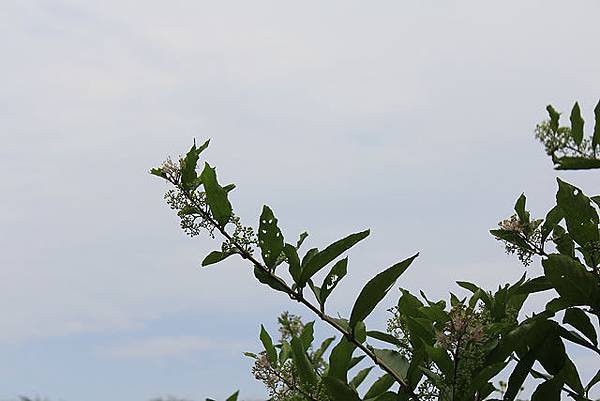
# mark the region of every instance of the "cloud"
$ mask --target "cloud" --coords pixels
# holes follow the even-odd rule
[[[152,359],[175,358],[181,357],[201,351],[219,351],[236,352],[248,349],[253,345],[244,342],[236,341],[218,341],[200,336],[162,336],[142,339],[123,344],[113,345],[103,348],[100,352],[113,358],[136,359]]]

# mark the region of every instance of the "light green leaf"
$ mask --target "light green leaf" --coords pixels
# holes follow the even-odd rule
[[[370,388],[365,394],[364,399],[369,399],[377,397],[386,392],[395,382],[394,378],[390,374],[385,374],[379,378],[372,384]]]
[[[370,372],[373,368],[374,367],[369,367],[359,371],[355,376],[349,383],[351,387],[357,389],[364,381]]]
[[[393,350],[385,349],[374,349],[374,353],[378,360],[382,361],[399,377],[406,381],[408,370],[410,365],[407,359],[398,352]]]
[[[308,350],[311,346],[314,339],[314,321],[307,323],[304,327],[300,335],[300,339],[302,343],[303,349]]]
[[[343,382],[347,382],[347,373],[350,368],[351,358],[356,346],[348,341],[346,337],[342,337],[338,343],[333,349],[329,358],[329,365],[328,376],[342,380]]]
[[[194,189],[198,186],[196,168],[200,153],[208,147],[210,140],[207,141],[197,149],[195,141],[192,147],[181,161],[180,163],[181,175],[181,182],[182,186],[186,189]]]
[[[315,370],[312,364],[307,355],[300,338],[294,337],[291,341],[291,345],[293,352],[293,356],[295,364],[301,379],[303,383],[303,387],[309,391],[310,391],[317,381]]]
[[[418,255],[417,254],[397,264],[378,274],[365,285],[355,302],[352,310],[349,324],[352,328],[360,321],[364,320],[384,297],[394,284],[398,278],[410,265]]]
[[[343,381],[335,377],[329,376],[322,378],[328,391],[332,401],[362,401],[358,395],[355,390]]]

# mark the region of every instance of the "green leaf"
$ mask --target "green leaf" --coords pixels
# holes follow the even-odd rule
[[[504,395],[504,401],[513,401],[520,390],[522,385],[524,381],[528,375],[535,362],[537,349],[532,349],[525,354],[519,361],[515,367],[509,378],[508,385],[506,392]]]
[[[229,220],[232,213],[232,207],[227,197],[227,192],[218,184],[217,179],[216,170],[207,163],[205,163],[205,167],[200,176],[206,192],[206,200],[210,208],[212,214],[214,218],[221,227],[225,226]]]
[[[322,379],[328,391],[332,401],[362,401],[356,392],[356,391],[343,381],[335,377],[327,376]]]
[[[153,168],[150,170],[150,174],[160,177],[164,179],[168,179],[168,178],[167,174],[163,171],[163,169],[159,167],[160,168]]]
[[[514,209],[518,216],[520,221],[523,223],[528,223],[529,221],[528,215],[525,209],[526,202],[526,198],[524,194],[521,194],[519,198],[517,200]]]
[[[203,267],[220,262],[221,261],[234,254],[234,253],[230,252],[212,251],[206,256],[202,262]]]
[[[265,349],[268,360],[272,366],[277,366],[277,352],[273,344],[272,340],[270,336],[262,324],[261,329],[259,337]]]
[[[599,218],[597,212],[590,203],[590,199],[582,193],[580,189],[565,182],[557,178],[559,189],[556,196],[557,204],[562,210],[564,214],[568,230],[574,241],[583,246],[587,245],[590,241],[597,241],[600,239],[598,230]]]
[[[549,105],[545,108],[548,112],[550,119],[550,127],[553,132],[557,131],[559,127],[559,123],[560,113],[559,113],[550,105]]]
[[[380,341],[395,345],[399,347],[403,345],[402,344],[400,340],[393,336],[387,333],[378,331],[367,331],[366,333],[368,337],[374,338]]]
[[[304,264],[304,260],[303,262],[301,279],[298,284],[301,288],[307,283],[310,278],[329,263],[363,239],[369,235],[370,231],[368,230],[358,233],[352,234],[344,238],[333,243],[321,251],[317,253]]]
[[[378,303],[382,300],[401,274],[406,270],[418,255],[417,254],[397,264],[378,274],[365,285],[355,302],[352,310],[349,324],[352,328],[360,321],[362,321],[371,313]]]
[[[181,173],[181,182],[182,186],[186,189],[195,189],[197,186],[197,177],[196,168],[200,153],[208,147],[210,140],[207,141],[197,149],[195,141],[192,147],[181,161],[180,163]]]
[[[600,290],[597,286],[597,280],[594,275],[588,272],[582,264],[568,256],[552,254],[546,259],[542,261],[545,274],[561,297],[571,305],[583,305],[597,307],[600,303]]]
[[[333,290],[341,280],[347,273],[348,258],[347,257],[336,262],[330,271],[325,278],[321,287],[320,298],[320,304],[324,307],[326,300]]]
[[[428,354],[431,359],[437,366],[447,379],[453,377],[454,363],[450,357],[445,349],[438,347],[433,347],[425,344],[425,348]]]
[[[373,349],[374,353],[378,360],[383,362],[399,377],[406,381],[408,370],[410,365],[407,359],[398,352],[393,350],[385,349]]]
[[[273,275],[265,271],[262,267],[255,266],[254,270],[254,274],[258,281],[269,286],[275,290],[283,292],[287,294],[290,293],[284,281],[280,278]]]
[[[278,220],[274,215],[272,211],[268,206],[264,205],[260,218],[258,236],[259,246],[261,249],[263,260],[266,266],[270,268],[274,268],[278,259],[284,248],[284,238],[277,224]]]
[[[563,323],[571,325],[587,337],[594,345],[598,345],[597,335],[594,326],[589,318],[586,313],[582,310],[578,308],[570,308],[567,309],[563,318]]]
[[[557,378],[553,378],[553,379],[545,381],[538,385],[538,386],[532,395],[531,401],[561,401],[562,381]]]
[[[328,376],[342,380],[344,383],[347,382],[347,373],[350,367],[352,356],[356,346],[348,341],[346,337],[342,337],[337,345],[333,349],[330,355],[329,364]]]
[[[594,152],[596,148],[600,143],[600,101],[599,101],[594,109],[595,119],[595,124],[593,136],[592,141],[592,145]]]
[[[370,388],[365,394],[364,399],[369,399],[377,397],[381,395],[387,391],[395,382],[394,378],[390,374],[385,374],[379,378],[372,384]]]
[[[350,386],[356,389],[362,384],[370,372],[373,368],[374,367],[369,367],[359,371],[355,376],[350,382]]]
[[[516,294],[524,294],[528,295],[534,293],[541,292],[549,290],[553,288],[546,276],[540,276],[527,281],[521,285],[519,287],[516,291]]]
[[[293,352],[293,356],[296,367],[304,385],[305,389],[310,389],[316,384],[317,380],[315,370],[312,364],[307,355],[300,338],[294,337],[291,341],[291,345]]]
[[[586,391],[583,386],[578,372],[576,367],[572,361],[567,356],[565,365],[562,371],[561,370],[560,376],[563,380],[572,390],[581,395]]]
[[[301,268],[300,261],[299,257],[297,253],[297,249],[291,244],[285,244],[283,250],[287,260],[289,267],[289,271],[295,283],[299,282],[301,272]]]
[[[571,134],[573,139],[577,145],[580,145],[583,139],[584,131],[584,121],[581,115],[581,111],[578,102],[576,102],[573,107],[571,113],[570,117],[571,125]]]
[[[300,338],[304,349],[307,350],[310,348],[314,339],[314,321],[307,323],[304,327],[300,335]]]
[[[581,170],[596,169],[600,168],[600,159],[576,156],[562,156],[553,160],[556,165],[555,170]]]
[[[554,206],[548,213],[541,228],[541,234],[542,236],[541,241],[542,243],[547,239],[549,235],[560,221],[564,218],[563,212],[559,206]]]
[[[316,361],[321,358],[326,351],[334,340],[335,340],[335,337],[329,337],[322,342],[320,346],[317,350],[313,355],[313,361]]]
[[[226,399],[226,401],[236,401],[238,400],[239,392],[240,391],[236,391],[236,392]]]
[[[307,237],[308,237],[308,233],[307,232],[303,232],[299,235],[299,239],[297,240],[296,249],[299,249],[304,242]]]

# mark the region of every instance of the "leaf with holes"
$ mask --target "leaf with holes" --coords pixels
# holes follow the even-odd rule
[[[331,244],[321,251],[316,253],[302,265],[302,273],[300,282],[297,284],[301,287],[305,286],[309,279],[324,267],[360,241],[368,236],[370,231],[368,230],[358,233],[352,234]]]
[[[319,301],[322,306],[324,306],[327,299],[333,290],[341,280],[347,273],[348,258],[347,257],[335,263],[325,278],[321,287],[320,293],[320,297]]]
[[[560,207],[565,217],[567,228],[574,241],[583,247],[590,242],[599,240],[599,233],[598,229],[599,219],[597,212],[591,204],[590,199],[582,193],[580,189],[557,178],[559,189],[556,196],[557,205]]]
[[[258,236],[259,246],[261,250],[264,263],[267,267],[271,268],[275,267],[277,260],[284,248],[284,238],[277,224],[278,221],[269,207],[265,205],[263,208],[260,218]]]

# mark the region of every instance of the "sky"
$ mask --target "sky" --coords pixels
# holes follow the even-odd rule
[[[248,266],[234,259],[206,270],[199,267],[204,256],[220,244],[204,236],[187,238],[161,197],[168,186],[146,172],[169,156],[181,155],[196,140],[212,139],[205,156],[217,169],[221,182],[238,184],[231,196],[235,211],[247,225],[255,225],[263,203],[272,206],[288,241],[307,229],[307,247],[321,247],[350,233],[371,227],[372,235],[350,252],[349,274],[332,297],[331,310],[347,316],[355,295],[369,278],[386,267],[419,251],[421,255],[397,285],[443,298],[456,280],[470,280],[489,288],[541,272],[538,263],[526,270],[487,232],[511,214],[515,199],[524,191],[532,214],[541,218],[552,205],[558,176],[597,194],[597,174],[556,172],[533,135],[535,124],[546,118],[545,106],[550,103],[566,115],[577,100],[588,123],[600,94],[599,3],[595,1],[349,1],[68,1],[1,0],[0,7],[0,180],[3,186],[0,207],[0,400],[39,395],[62,401],[133,401],[169,394],[201,401],[208,396],[222,399],[239,388],[245,400],[265,399],[264,389],[250,374],[251,363],[241,352],[260,350],[258,335],[261,322],[274,333],[277,313],[287,310],[312,318],[287,299],[256,284]],[[367,322],[370,328],[383,327],[397,289]],[[598,360],[580,356],[580,373],[586,379]],[[316,328],[320,339],[331,334],[326,328]]]

